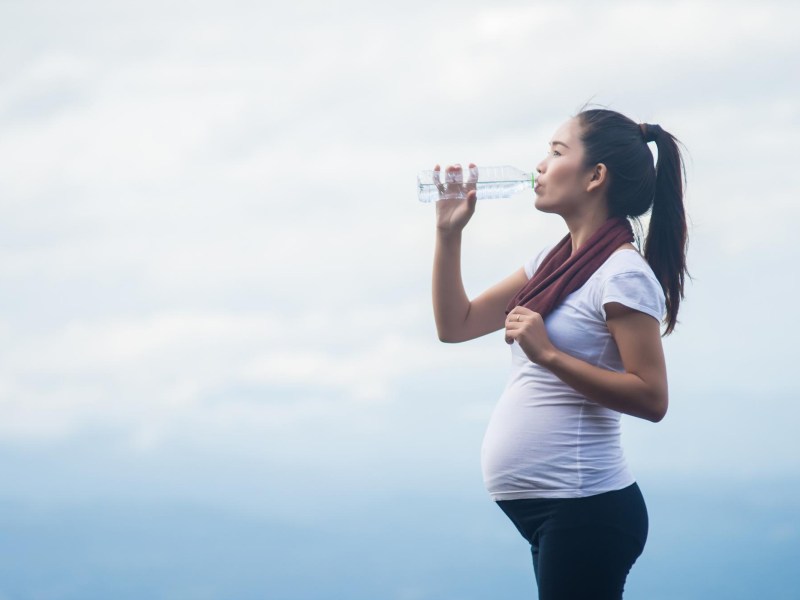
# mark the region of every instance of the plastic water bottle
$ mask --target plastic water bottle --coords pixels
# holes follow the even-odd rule
[[[477,167],[466,170],[463,174],[464,183],[470,178],[477,178],[477,200],[508,198],[521,191],[532,189],[534,185],[535,173],[523,171],[515,167],[507,166]],[[440,178],[438,186],[435,178],[435,174],[432,170],[420,171],[417,178],[419,202],[427,203],[434,202],[440,199],[465,199],[467,192],[465,184],[456,181],[453,173],[447,173],[443,170],[439,173]]]

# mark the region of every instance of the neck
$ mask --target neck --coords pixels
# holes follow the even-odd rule
[[[565,219],[567,225],[570,232],[573,254],[609,219],[608,210],[603,210],[574,216]]]

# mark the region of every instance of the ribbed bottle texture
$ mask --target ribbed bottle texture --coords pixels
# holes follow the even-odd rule
[[[512,166],[504,166],[476,167],[463,173],[464,183],[470,178],[476,179],[477,200],[509,198],[519,192],[533,188],[535,175]],[[441,171],[439,175],[439,181],[437,185],[434,171],[428,170],[419,172],[417,179],[419,200],[426,203],[433,202],[443,199],[464,199],[467,193],[466,184],[454,180],[453,176]]]

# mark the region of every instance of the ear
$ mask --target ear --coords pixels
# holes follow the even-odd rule
[[[605,185],[608,179],[608,171],[606,165],[602,163],[599,163],[591,169],[589,176],[589,180],[586,188],[587,192],[591,192],[601,188]]]

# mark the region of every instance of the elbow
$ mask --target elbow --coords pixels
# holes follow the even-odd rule
[[[451,344],[462,342],[466,339],[463,335],[463,328],[457,324],[452,322],[448,323],[443,323],[437,322],[436,325],[437,336],[440,342]]]
[[[450,344],[455,343],[462,341],[455,336],[448,332],[437,330],[437,335],[440,342],[446,343]]]
[[[664,397],[656,400],[653,405],[652,409],[646,417],[650,421],[654,423],[658,423],[662,421],[666,415],[668,407],[668,401],[666,397]]]

